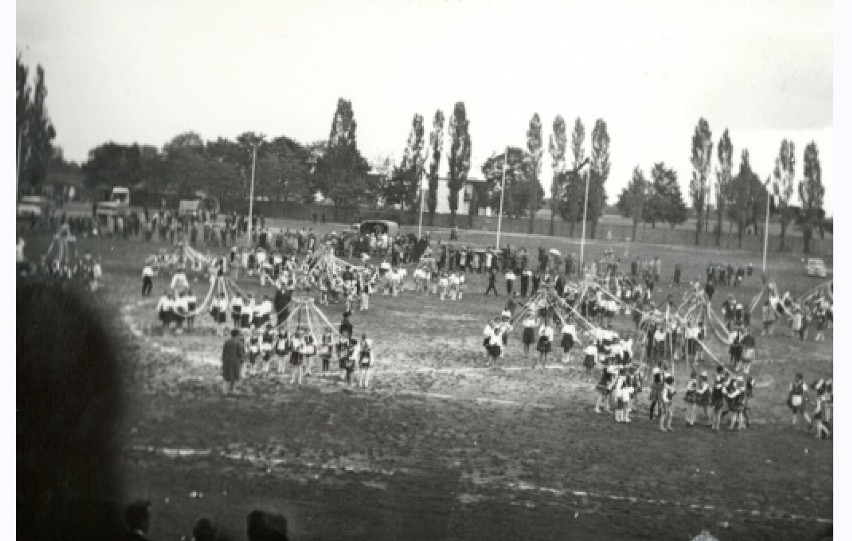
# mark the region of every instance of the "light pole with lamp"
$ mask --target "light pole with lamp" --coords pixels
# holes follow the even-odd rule
[[[498,223],[496,239],[496,247],[499,251],[500,245],[500,239],[502,222],[503,206],[505,190],[506,173],[508,168],[508,160],[509,148],[507,145],[504,157],[501,186],[501,191],[498,215]]]
[[[586,174],[585,192],[582,231],[581,244],[581,248],[578,268],[583,273],[585,236],[586,232],[586,225],[588,204],[589,184],[591,174]],[[575,173],[579,173],[589,162],[588,158],[575,169]]]
[[[257,151],[258,144],[256,141],[253,145],[252,166],[249,207],[248,226],[248,232],[247,243],[250,248],[252,244],[253,222],[253,207],[254,195],[255,175]]]
[[[763,250],[762,271],[765,275],[766,270],[768,243],[768,234],[770,211],[770,201],[772,196],[769,191],[769,186],[771,179],[771,175],[767,180],[765,184],[767,201],[764,231],[764,243]]]
[[[424,206],[426,189],[423,185],[423,183],[425,168],[421,168],[420,172],[418,176],[418,180],[420,187],[421,194],[420,201],[420,208],[418,230],[418,239],[422,238],[422,229]]]

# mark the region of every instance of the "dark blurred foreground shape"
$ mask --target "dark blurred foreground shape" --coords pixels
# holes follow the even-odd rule
[[[24,540],[78,540],[121,539],[124,530],[122,492],[117,469],[118,449],[113,439],[115,425],[121,410],[121,383],[117,351],[101,313],[84,292],[47,280],[19,280],[17,284],[16,341],[17,539]]]

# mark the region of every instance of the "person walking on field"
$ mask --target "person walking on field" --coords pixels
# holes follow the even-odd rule
[[[154,272],[151,266],[146,264],[142,272],[143,281],[142,288],[142,297],[150,296],[153,285],[153,280]]]
[[[231,338],[225,341],[222,352],[222,370],[224,382],[224,392],[229,395],[234,393],[235,385],[239,381],[242,361],[243,360],[244,346],[242,340],[239,339],[240,331],[234,328],[231,332]]]
[[[486,297],[490,291],[494,292],[495,296],[499,296],[496,289],[496,274],[494,271],[490,271],[488,276],[489,282],[485,293]]]
[[[795,426],[799,416],[803,416],[806,421],[811,425],[812,421],[806,411],[807,393],[808,389],[807,385],[804,381],[803,374],[797,372],[795,381],[790,384],[787,404],[792,412],[792,425]]]
[[[505,275],[507,295],[511,297],[513,292],[513,284],[516,279],[516,275],[510,268]]]

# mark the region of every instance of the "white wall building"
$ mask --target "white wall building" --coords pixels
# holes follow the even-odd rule
[[[459,194],[459,199],[457,215],[469,215],[473,189],[473,185],[484,183],[484,179],[468,178]],[[450,214],[448,179],[444,178],[439,178],[438,182],[436,214]],[[482,200],[479,202],[479,215],[484,215],[485,211]]]

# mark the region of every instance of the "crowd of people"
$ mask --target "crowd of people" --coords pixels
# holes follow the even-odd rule
[[[70,233],[70,229],[66,225],[54,237],[47,253],[40,256],[37,262],[30,262],[25,256],[25,250],[26,242],[19,236],[16,247],[16,269],[18,277],[38,277],[81,285],[93,291],[98,289],[103,279],[103,270],[100,257],[92,254],[89,250],[84,250],[82,255],[76,247],[76,238]]]
[[[674,393],[673,363],[684,358],[691,374],[682,394],[688,405],[687,424],[694,425],[698,412],[704,412],[710,426],[720,427],[706,411],[733,412],[731,425],[741,429],[748,425],[748,401],[754,393],[754,378],[750,375],[759,336],[774,336],[777,322],[786,318],[791,333],[804,340],[810,323],[815,322],[819,342],[832,322],[831,302],[824,297],[797,305],[788,294],[781,298],[771,282],[761,310],[762,332],[751,332],[753,302],[728,293],[719,307],[721,327],[715,323],[713,310],[686,315],[685,307],[712,302],[716,286],[735,287],[754,275],[752,265],[709,263],[703,289],[696,281],[684,293],[702,302],[682,302],[669,293],[664,303],[654,303],[655,291],[664,276],[661,258],[632,258],[628,268],[612,250],[580,269],[576,257],[540,247],[536,253],[523,248],[479,249],[399,235],[392,237],[378,230],[370,233],[345,232],[316,236],[309,227],[266,238],[262,223],[251,249],[232,248],[223,264],[277,286],[276,300],[296,287],[318,293],[318,305],[345,302],[345,312],[369,309],[369,295],[378,291],[392,297],[407,289],[444,300],[462,300],[470,274],[481,273],[487,276],[486,294],[508,295],[504,313],[487,323],[483,339],[487,365],[497,365],[505,355],[509,334],[517,325],[523,328],[521,343],[526,357],[534,345],[538,355],[536,365],[544,365],[555,347],[562,347],[562,361],[569,362],[573,348],[581,350],[586,379],[591,379],[596,368],[601,369],[595,411],[616,409],[616,421],[627,422],[645,378],[649,380],[652,401],[664,429],[671,425],[664,410]],[[277,344],[291,356],[294,350],[282,344],[297,337],[272,335],[267,321],[271,314],[281,314],[286,303],[235,296],[229,298],[227,309],[233,319],[235,307],[240,313],[238,327],[248,361],[242,375],[280,370],[281,363],[272,363]],[[313,373],[312,359],[351,357],[353,352],[340,356],[341,347],[304,336],[304,376]],[[316,264],[322,251],[334,257],[362,258],[363,266],[343,265],[335,270]],[[712,332],[729,347],[725,359],[716,358],[704,344]],[[622,316],[632,319],[633,332],[615,332],[612,321]],[[720,370],[712,384],[701,366],[710,356]],[[577,276],[591,277],[597,286],[583,290],[569,280]],[[680,287],[683,269],[676,263],[672,268],[671,287]],[[226,309],[221,295],[212,315],[218,323]],[[194,300],[192,294],[177,297],[179,307]],[[523,319],[515,317],[531,303],[537,303]],[[378,265],[367,264],[374,255],[382,260]],[[415,262],[410,277],[406,264]],[[264,360],[254,370],[256,357]],[[542,293],[551,291],[558,301]]]
[[[562,347],[563,363],[570,363],[572,348],[581,350],[586,379],[590,380],[595,369],[600,370],[594,411],[614,412],[616,422],[629,422],[637,397],[642,393],[646,374],[651,381],[649,387],[650,417],[660,416],[660,430],[670,431],[674,408],[673,400],[678,391],[674,373],[675,362],[684,359],[691,375],[681,393],[687,405],[685,419],[687,426],[694,426],[700,412],[713,430],[719,430],[723,417],[730,415],[730,430],[748,427],[749,400],[753,397],[756,383],[750,369],[756,356],[757,340],[751,329],[750,314],[760,297],[767,296],[762,312],[764,330],[760,336],[771,336],[776,321],[786,317],[793,336],[803,340],[804,313],[815,314],[818,330],[815,340],[824,340],[824,330],[832,324],[830,295],[818,293],[799,303],[792,301],[789,293],[779,299],[774,282],[766,284],[765,292],[748,302],[740,302],[730,293],[721,306],[722,317],[715,316],[708,294],[695,282],[677,302],[670,293],[663,304],[656,305],[651,294],[659,265],[658,260],[635,261],[627,275],[603,263],[598,267],[607,269],[607,276],[587,277],[587,282],[570,283],[560,274],[533,281],[527,301],[527,287],[514,291],[515,272],[510,268],[506,273],[506,293],[511,295],[501,315],[488,321],[484,330],[483,342],[487,365],[496,365],[506,352],[510,334],[518,324],[522,327],[523,352],[526,358],[534,344],[539,356],[533,366],[544,365],[553,347]],[[704,344],[711,331],[729,348],[727,358],[717,358]],[[632,317],[635,331],[620,334],[613,329],[613,319],[621,316]],[[816,412],[829,408],[831,401],[830,392],[814,401]],[[717,365],[712,383],[701,365],[708,358]],[[817,430],[820,437],[830,434],[829,426],[824,420]],[[495,288],[491,278],[487,292]]]

